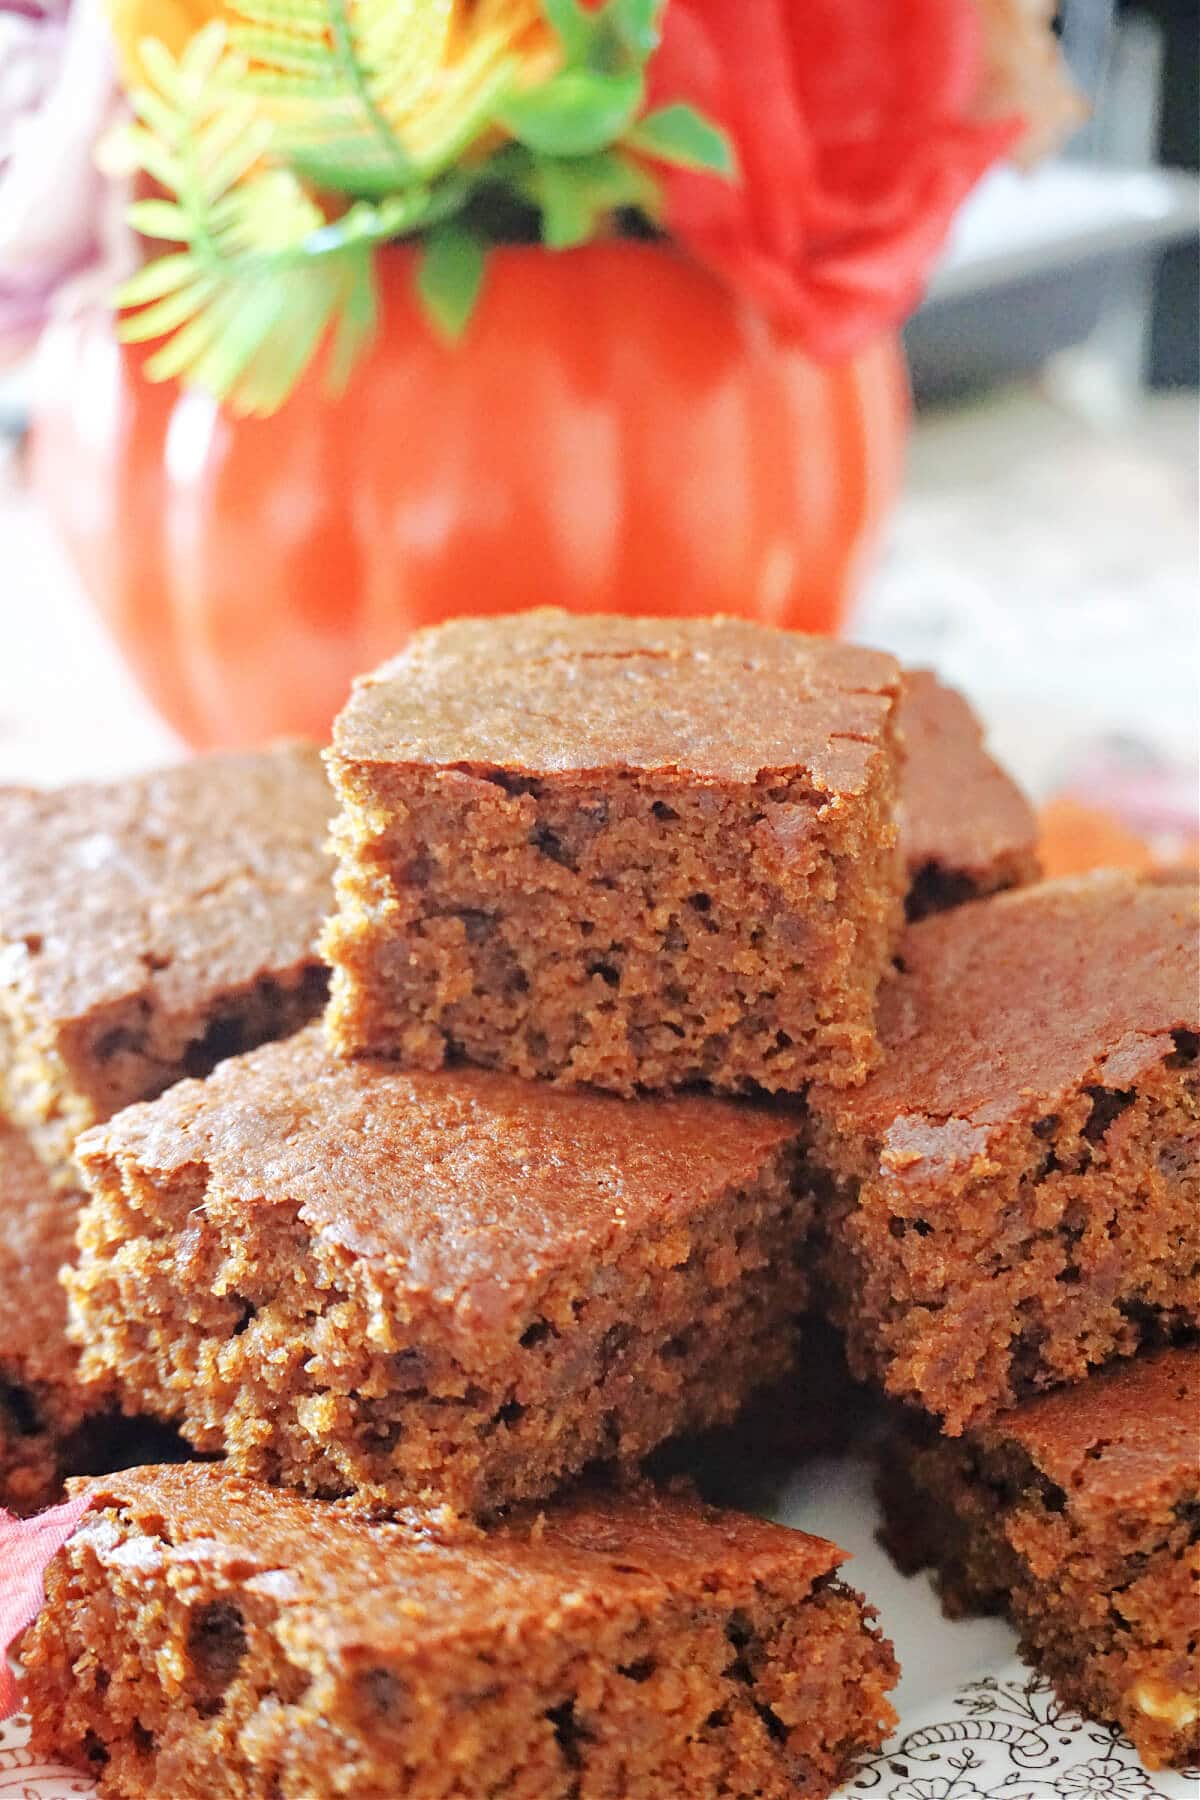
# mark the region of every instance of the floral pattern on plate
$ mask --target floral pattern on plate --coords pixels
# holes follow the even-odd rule
[[[883,1800],[1180,1800],[1196,1794],[1196,1772],[1146,1771],[1130,1744],[1115,1730],[1083,1719],[1062,1705],[1046,1681],[1017,1662],[963,1685],[949,1699],[925,1710],[919,1722],[902,1722],[901,1730],[880,1755],[866,1763],[844,1791],[849,1800],[869,1794]]]

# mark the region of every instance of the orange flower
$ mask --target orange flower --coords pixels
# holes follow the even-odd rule
[[[226,16],[224,7],[209,0],[108,0],[108,12],[117,49],[118,62],[123,83],[128,88],[142,85],[144,79],[140,60],[139,47],[146,38],[159,39],[177,58],[190,38],[213,18]]]
[[[975,113],[983,48],[981,20],[970,0],[670,0],[665,13],[662,45],[649,65],[651,104],[689,103],[728,132],[737,154],[740,182],[686,169],[664,170],[664,223],[669,234],[750,298],[819,360],[838,360],[857,352],[913,311],[959,205],[986,169],[1009,149],[1021,128],[1015,119],[980,120]]]

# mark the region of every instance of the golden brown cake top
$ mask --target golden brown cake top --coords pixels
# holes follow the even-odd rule
[[[1091,1374],[1084,1381],[1043,1394],[996,1418],[979,1433],[987,1443],[1018,1443],[1042,1473],[1064,1491],[1073,1512],[1092,1515],[1111,1511],[1153,1510],[1163,1499],[1176,1500],[1181,1486],[1193,1493],[1200,1489],[1200,1345],[1150,1351]]]
[[[324,846],[334,803],[316,749],[288,743],[260,753],[199,758],[152,774],[103,785],[82,784],[55,790],[2,789],[0,801],[0,983],[15,985],[39,1017],[65,1023],[134,993],[145,994],[148,1007],[184,1014],[221,991],[306,961],[331,903],[332,866]]]
[[[92,1498],[79,1530],[103,1561],[109,1557],[150,1577],[212,1570],[279,1601],[296,1629],[312,1630],[329,1655],[356,1649],[418,1655],[431,1639],[476,1642],[496,1631],[515,1644],[528,1632],[568,1631],[621,1606],[652,1607],[676,1591],[752,1591],[755,1583],[783,1572],[794,1583],[811,1585],[839,1565],[845,1553],[823,1540],[754,1518],[643,1489],[625,1493],[577,1491],[538,1510],[528,1508],[486,1533],[446,1513],[375,1522],[344,1503],[331,1505],[247,1482],[212,1464],[143,1468],[70,1486]],[[128,1529],[98,1515],[113,1507],[145,1535],[131,1539]]]
[[[706,781],[745,784],[769,775],[806,780],[818,795],[858,794],[883,747],[899,684],[898,664],[888,655],[825,639],[778,631],[731,618],[654,620],[542,610],[512,616],[458,621],[418,634],[402,654],[358,681],[334,729],[334,756],[345,761],[439,767],[447,765],[543,775],[611,771],[677,771]]]
[[[223,1064],[207,1080],[179,1083],[154,1102],[134,1106],[79,1138],[78,1156],[91,1179],[111,1164],[135,1166],[156,1180],[203,1166],[211,1189],[249,1209],[296,1205],[309,1228],[358,1256],[385,1261],[408,1294],[427,1293],[471,1330],[503,1325],[521,1306],[529,1290],[557,1266],[588,1270],[595,1255],[616,1255],[622,1244],[647,1227],[666,1240],[678,1229],[678,1261],[687,1259],[687,1223],[702,1205],[732,1188],[751,1185],[770,1155],[799,1135],[800,1120],[783,1112],[697,1095],[646,1098],[632,1104],[585,1089],[569,1090],[475,1069],[405,1074],[389,1063],[335,1061],[318,1026]]]
[[[968,1161],[985,1147],[992,1127],[1010,1120],[1037,1120],[1083,1084],[1127,1089],[1149,1068],[1177,1051],[1173,1034],[1196,1031],[1200,1012],[1196,892],[1188,884],[1148,884],[1121,873],[1099,872],[977,901],[911,925],[900,942],[900,973],[882,989],[877,1020],[884,1060],[860,1089],[833,1093],[821,1087],[809,1096],[817,1112],[845,1131],[884,1135],[883,1161],[895,1173],[907,1166]]]
[[[995,870],[1010,868],[1022,876],[1031,872],[1036,862],[1037,822],[1032,807],[1011,778],[985,750],[981,724],[962,694],[942,684],[930,670],[906,671],[898,716],[906,757],[901,782],[900,832],[901,852],[910,875],[930,865],[983,881]]]
[[[0,1368],[8,1368],[25,1380],[62,1384],[73,1382],[77,1355],[66,1344],[67,1299],[58,1281],[58,1270],[72,1257],[78,1204],[76,1196],[53,1190],[48,1174],[22,1133],[0,1116]]]

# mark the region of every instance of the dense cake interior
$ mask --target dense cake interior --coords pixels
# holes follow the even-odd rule
[[[329,903],[331,867],[325,841],[332,800],[316,748],[293,742],[254,754],[203,757],[126,781],[49,790],[0,790],[0,1103],[32,1136],[43,1159],[69,1182],[71,1144],[77,1132],[188,1074],[201,1074],[240,1049],[295,1030],[321,1010],[326,988],[314,944]]]
[[[860,1376],[881,1378],[891,1394],[925,1404],[952,1432],[1045,1386],[1082,1379],[1090,1368],[1197,1325],[1200,1258],[1200,1081],[1193,1033],[1177,1033],[1178,1048],[1128,1088],[1088,1087],[1056,1113],[990,1136],[985,1158],[927,1164],[923,1178],[899,1182],[851,1177],[836,1184],[828,1211],[834,1316],[847,1328],[851,1364]]]
[[[857,1091],[809,1090],[816,1178],[825,1190],[822,1260],[834,1319],[846,1327],[853,1371],[939,1416],[952,1434],[1040,1388],[1080,1379],[1094,1366],[1200,1324],[1200,1075],[1196,977],[1198,946],[1195,894],[1182,887],[1150,887],[1117,873],[1045,884],[979,901],[908,928],[879,1007],[882,1064]]]
[[[833,1081],[858,1079],[874,1058],[873,1000],[895,925],[898,895],[890,774],[880,757],[875,780],[856,806],[835,802],[798,776],[727,788],[664,773],[540,778],[483,769],[427,770],[333,764],[344,807],[337,824],[339,911],[327,927],[324,949],[335,966],[330,1026],[341,1049],[399,1054],[411,1066],[432,1068],[460,1057],[534,1078],[589,1081],[620,1092],[701,1082],[724,1088],[796,1089],[818,1067]]]
[[[1064,1701],[1087,1715],[1119,1723],[1150,1767],[1192,1763],[1200,1754],[1200,1668],[1198,1590],[1200,1579],[1200,1389],[1194,1369],[1179,1380],[1176,1398],[1192,1411],[1192,1428],[1156,1431],[1155,1396],[1145,1395],[1140,1429],[1147,1448],[1144,1486],[1097,1496],[1081,1469],[1062,1484],[1041,1468],[1028,1446],[1005,1434],[1000,1420],[994,1436],[948,1440],[920,1421],[893,1435],[883,1454],[882,1481],[889,1547],[904,1570],[935,1567],[947,1614],[1009,1610],[1021,1634],[1024,1653],[1051,1678]],[[1099,1434],[1086,1450],[1083,1470],[1123,1451],[1116,1404],[1109,1415],[1111,1440]],[[1066,1402],[1067,1390],[1051,1397]]]
[[[332,1755],[341,1787],[368,1800],[453,1800],[498,1793],[540,1800],[636,1792],[640,1800],[723,1794],[737,1800],[786,1800],[828,1794],[862,1748],[874,1748],[893,1717],[885,1695],[896,1677],[893,1657],[864,1617],[861,1600],[829,1575],[830,1548],[792,1534],[797,1548],[739,1545],[739,1533],[784,1534],[751,1520],[707,1528],[684,1509],[653,1518],[655,1535],[583,1515],[559,1529],[556,1516],[488,1539],[405,1541],[404,1531],[331,1516],[297,1562],[279,1540],[292,1522],[279,1502],[254,1546],[237,1543],[237,1498],[193,1541],[167,1505],[155,1518],[153,1497],[136,1507],[113,1496],[78,1532],[49,1570],[49,1604],[23,1646],[38,1739],[89,1758],[106,1795],[196,1797],[218,1794],[304,1800],[327,1790]]]
[[[58,1498],[65,1461],[69,1465],[83,1409],[63,1390],[32,1380],[0,1374],[0,1506],[19,1515],[32,1514]]]
[[[0,1506],[19,1513],[32,1512],[56,1499],[65,1453],[90,1408],[79,1378],[76,1352],[67,1340],[66,1301],[58,1282],[58,1270],[72,1255],[79,1197],[57,1192],[24,1136],[0,1116]],[[102,1386],[92,1400],[94,1409],[103,1409],[106,1392]]]
[[[82,1131],[132,1103],[154,1097],[181,1077],[203,1077],[227,1057],[295,1032],[320,1014],[327,992],[327,971],[314,961],[290,971],[258,976],[241,988],[214,992],[203,1003],[181,1011],[161,1011],[146,993],[123,997],[64,1026],[28,1008],[21,988],[0,989],[0,1104],[21,1122],[45,1163],[66,1183],[78,1182],[70,1161],[74,1141]]]
[[[197,1449],[227,1453],[244,1472],[327,1496],[350,1492],[385,1500],[432,1492],[474,1511],[547,1490],[594,1458],[637,1459],[671,1432],[731,1419],[743,1397],[788,1368],[807,1291],[798,1247],[805,1237],[801,1207],[782,1168],[748,1192],[723,1196],[696,1218],[678,1263],[657,1233],[641,1233],[611,1265],[561,1274],[531,1295],[515,1338],[497,1358],[450,1336],[436,1318],[410,1323],[394,1271],[351,1257],[310,1231],[296,1208],[263,1214],[184,1182],[141,1207],[117,1187],[102,1194],[87,1210],[83,1230],[84,1262],[70,1280],[87,1373],[116,1376],[127,1406],[175,1419]]]
[[[31,1514],[60,1500],[64,1477],[120,1467],[154,1456],[160,1462],[177,1457],[183,1447],[172,1432],[146,1419],[123,1420],[117,1412],[107,1376],[85,1385],[77,1352],[67,1336],[67,1300],[59,1280],[60,1269],[72,1259],[81,1196],[58,1191],[23,1134],[0,1118],[0,1506],[19,1515]]]
[[[873,1003],[900,911],[903,882],[893,817],[899,762],[894,721],[900,670],[889,656],[739,621],[582,617],[546,610],[514,618],[459,621],[416,636],[403,655],[358,682],[335,726],[329,764],[342,809],[336,828],[339,908],[323,939],[334,973],[331,1032],[339,1051],[396,1055],[417,1068],[460,1057],[534,1078],[596,1084],[624,1093],[703,1081],[724,1089],[796,1090],[819,1069],[833,1083],[859,1081],[874,1056]]]
[[[80,1146],[93,1196],[80,1224],[81,1261],[68,1280],[85,1372],[114,1377],[127,1407],[175,1419],[198,1449],[226,1452],[242,1471],[329,1496],[354,1491],[383,1500],[433,1492],[472,1512],[546,1490],[593,1458],[638,1458],[671,1432],[729,1420],[747,1395],[788,1368],[808,1293],[806,1254],[811,1196],[799,1168],[798,1123],[788,1116],[699,1097],[645,1101],[634,1112],[608,1097],[538,1091],[496,1074],[402,1076],[387,1067],[331,1064],[313,1032],[123,1116]]]

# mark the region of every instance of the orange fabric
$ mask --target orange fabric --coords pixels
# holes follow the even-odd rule
[[[1041,809],[1039,853],[1046,878],[1082,873],[1098,867],[1124,868],[1144,873],[1164,863],[1153,846],[1114,816],[1064,795],[1051,800]]]

